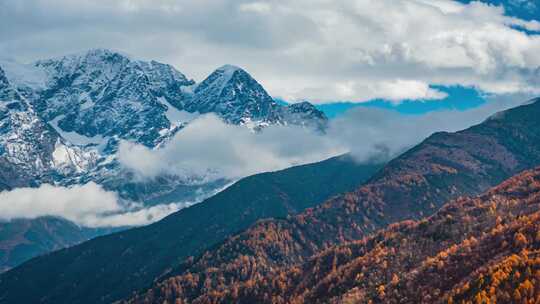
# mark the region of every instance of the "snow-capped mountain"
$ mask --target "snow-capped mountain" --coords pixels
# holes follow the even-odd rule
[[[158,148],[199,114],[214,113],[229,123],[244,125],[253,129],[258,129],[270,125],[298,125],[323,130],[327,120],[324,114],[307,102],[284,107],[276,103],[258,82],[242,69],[228,65],[218,69],[198,85],[172,66],[154,61],[147,62],[133,59],[120,53],[103,49],[95,49],[83,53],[39,61],[29,64],[0,61],[0,65],[3,69],[1,76],[0,115],[0,166],[4,169],[2,175],[12,181],[8,188],[22,186],[36,186],[44,182],[65,185],[95,181],[131,200],[161,202],[172,193],[179,197],[192,197],[191,192],[211,191],[223,186],[226,181],[221,181],[210,187],[204,177],[185,178],[165,177],[143,184],[133,181],[133,176],[119,165],[114,158],[120,139],[142,144],[151,148]]]
[[[240,124],[256,129],[270,125],[286,125],[290,124],[316,127],[318,129],[324,128],[327,119],[323,113],[310,104],[306,102],[289,106],[283,106],[276,103],[263,87],[244,70],[238,67],[230,65],[226,65],[217,69],[202,82],[195,87],[193,97],[186,103],[184,108],[189,112],[216,113],[226,121],[233,124]]]
[[[271,124],[280,122],[277,116],[277,110],[280,106],[271,98],[260,84],[256,81],[245,71],[235,66],[227,65],[219,68],[212,73],[194,89],[194,96],[184,107],[191,112],[198,111],[201,113],[207,113],[211,112],[216,113],[222,117],[227,122],[235,124],[245,124],[249,122],[262,124],[263,123]]]

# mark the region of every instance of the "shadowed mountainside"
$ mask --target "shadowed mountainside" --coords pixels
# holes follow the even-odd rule
[[[90,239],[96,236],[112,231],[114,229],[105,229],[83,228],[65,219],[50,217],[41,217],[33,220],[19,219],[4,222],[0,222],[0,271],[5,271],[31,258],[44,252],[48,252],[77,244]]]
[[[126,296],[139,289],[149,286],[156,278],[161,276],[190,256],[197,256],[210,247],[223,241],[229,236],[245,229],[259,219],[271,217],[285,217],[299,212],[339,193],[352,190],[380,169],[382,165],[363,165],[355,163],[349,156],[340,156],[317,163],[290,168],[280,171],[260,174],[242,179],[225,190],[199,204],[182,210],[154,224],[94,239],[77,246],[36,258],[0,276],[0,303],[108,303]]]
[[[241,264],[242,270],[250,279],[236,285],[220,288],[228,280],[219,278],[207,279],[219,271],[200,273],[190,273],[166,280],[141,297],[134,299],[131,303],[475,303],[535,303],[540,294],[540,167],[514,177],[478,197],[463,197],[447,204],[433,216],[417,221],[406,221],[395,224],[365,239],[329,248],[296,266],[277,268],[261,273],[253,266],[257,261]],[[190,292],[197,288],[205,288],[205,292],[195,299]],[[236,269],[230,265],[229,271]]]

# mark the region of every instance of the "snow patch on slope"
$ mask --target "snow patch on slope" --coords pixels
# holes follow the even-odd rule
[[[172,125],[177,126],[188,123],[201,115],[197,112],[190,113],[190,112],[179,110],[171,104],[163,97],[159,97],[158,100],[161,103],[166,106],[167,110],[165,114],[167,118]]]
[[[59,127],[58,123],[65,115],[61,115],[57,117],[50,121],[50,125],[61,135],[61,137],[68,141],[69,143],[80,146],[96,145],[100,151],[107,145],[108,139],[100,135],[96,135],[92,137],[88,137],[74,132],[67,132],[63,130]]]

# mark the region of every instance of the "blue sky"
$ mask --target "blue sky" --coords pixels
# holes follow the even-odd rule
[[[483,95],[473,88],[465,88],[460,86],[450,87],[446,87],[436,86],[437,89],[448,94],[448,97],[442,100],[432,101],[406,100],[397,105],[381,99],[374,100],[363,103],[355,103],[343,102],[331,104],[324,104],[316,106],[331,118],[341,115],[349,109],[356,107],[371,107],[388,109],[392,109],[403,114],[421,114],[433,111],[450,109],[457,110],[465,110],[477,107],[485,103],[486,101]]]
[[[421,114],[433,111],[450,109],[462,111],[480,106],[486,102],[485,94],[473,88],[469,88],[460,86],[447,87],[441,86],[432,86],[432,87],[448,94],[448,97],[435,101],[406,100],[397,105],[391,102],[380,99],[373,100],[363,103],[354,103],[345,101],[318,105],[316,106],[331,118],[341,115],[351,108],[360,107],[371,107],[388,109],[392,109],[403,114]],[[500,6],[504,6],[506,15],[526,20],[540,20],[540,2],[523,0],[488,0],[482,2]],[[458,0],[466,4],[472,2],[472,0]],[[536,34],[530,31],[525,31],[530,34]]]
[[[377,99],[361,103],[356,103],[344,101],[334,103],[320,104],[315,106],[330,118],[334,118],[345,113],[349,109],[357,107],[365,107],[391,109],[403,114],[421,114],[433,111],[450,109],[455,110],[465,110],[477,107],[485,103],[486,99],[484,95],[473,88],[467,88],[459,86],[448,87],[440,86],[434,86],[432,87],[449,95],[446,98],[434,101],[406,100],[401,103],[397,104],[381,99]],[[280,104],[287,104],[282,99],[276,99]]]
[[[534,0],[480,0],[483,2],[491,4],[500,6],[501,5],[505,7],[505,11],[507,15],[527,20],[536,20],[540,19],[540,1]],[[472,2],[472,0],[460,0],[458,1],[466,4]]]

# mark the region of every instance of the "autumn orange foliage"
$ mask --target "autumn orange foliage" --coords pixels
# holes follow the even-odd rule
[[[292,228],[289,221],[262,221],[251,229],[229,240],[217,250],[206,254],[187,267],[184,274],[166,279],[145,293],[132,298],[131,303],[540,303],[540,168],[519,175],[478,197],[460,198],[447,204],[433,216],[417,221],[400,222],[361,240],[334,246],[313,243],[313,238],[307,238],[300,220]],[[305,252],[315,252],[310,258],[304,259]]]

